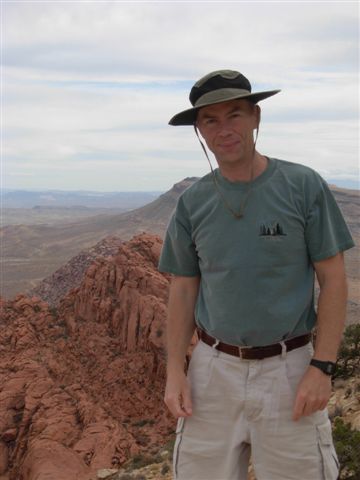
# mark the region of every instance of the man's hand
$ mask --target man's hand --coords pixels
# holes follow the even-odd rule
[[[309,366],[300,382],[297,390],[293,412],[293,420],[296,421],[301,417],[310,415],[316,411],[325,409],[329,400],[331,393],[331,377],[322,372],[321,370],[313,366]]]
[[[168,373],[164,399],[165,403],[175,418],[192,416],[191,390],[189,381],[183,371],[178,371],[175,373]]]
[[[317,313],[317,331],[314,358],[319,360],[336,362],[337,351],[340,343],[345,320],[347,293],[344,259],[342,252],[330,257],[313,263],[320,288]],[[306,371],[298,386],[293,412],[293,420],[297,421],[300,417],[309,415],[326,407],[331,394],[331,378],[317,368],[310,365]]]
[[[200,276],[193,277],[179,276],[173,276],[171,283],[169,297],[167,331],[167,380],[164,400],[170,411],[176,418],[189,416],[192,414],[191,407],[191,403],[190,384],[184,372],[184,365],[188,348],[195,330],[195,325],[194,312],[198,294],[200,282]]]

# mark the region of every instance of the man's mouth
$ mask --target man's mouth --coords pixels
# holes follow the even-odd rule
[[[239,142],[237,141],[231,141],[233,142],[228,142],[219,144],[220,148],[223,148],[228,149],[233,147],[237,145],[238,145]]]

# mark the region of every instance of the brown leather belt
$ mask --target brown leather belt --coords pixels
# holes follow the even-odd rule
[[[206,332],[198,328],[197,327],[197,332],[200,339],[207,344],[222,352],[245,359],[250,360],[262,359],[282,354],[282,344],[278,343],[264,346],[252,347],[242,346],[235,346],[221,342],[217,343],[217,339],[213,337]],[[286,351],[290,351],[305,345],[310,342],[311,338],[311,333],[295,337],[288,340],[284,340],[283,343],[286,347]]]

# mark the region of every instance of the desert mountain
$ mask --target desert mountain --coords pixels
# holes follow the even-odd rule
[[[82,250],[93,247],[96,243],[108,236],[116,235],[125,240],[143,231],[163,235],[168,221],[177,199],[181,192],[194,182],[197,178],[187,178],[173,186],[173,188],[152,202],[140,208],[117,215],[98,215],[84,219],[56,225],[10,225],[3,227],[0,231],[0,239],[2,246],[2,276],[1,295],[8,298],[18,293],[27,291],[35,286],[46,277],[54,272]]]
[[[168,287],[168,276],[158,272],[156,267],[162,243],[159,237],[143,234],[121,244],[115,256],[97,258],[87,270],[80,285],[61,301],[57,310],[39,299],[19,295],[13,300],[1,302],[0,354],[0,474],[11,480],[89,480],[95,478],[97,469],[117,467],[132,455],[146,451],[155,454],[173,431],[174,423],[163,405],[164,367],[164,326]]]

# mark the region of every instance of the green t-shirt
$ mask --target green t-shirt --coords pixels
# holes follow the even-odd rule
[[[327,258],[352,247],[354,243],[340,211],[325,181],[314,170],[301,165],[270,158],[267,169],[254,180],[245,207],[243,219],[236,219],[226,207],[215,187],[211,172],[182,193],[168,227],[159,263],[159,270],[181,276],[201,276],[200,288],[195,311],[196,323],[211,335],[229,344],[261,346],[306,333],[312,329],[316,321],[314,306],[314,271],[312,262]],[[238,211],[249,186],[243,182],[229,182],[216,168],[215,173],[219,188],[233,210]]]

